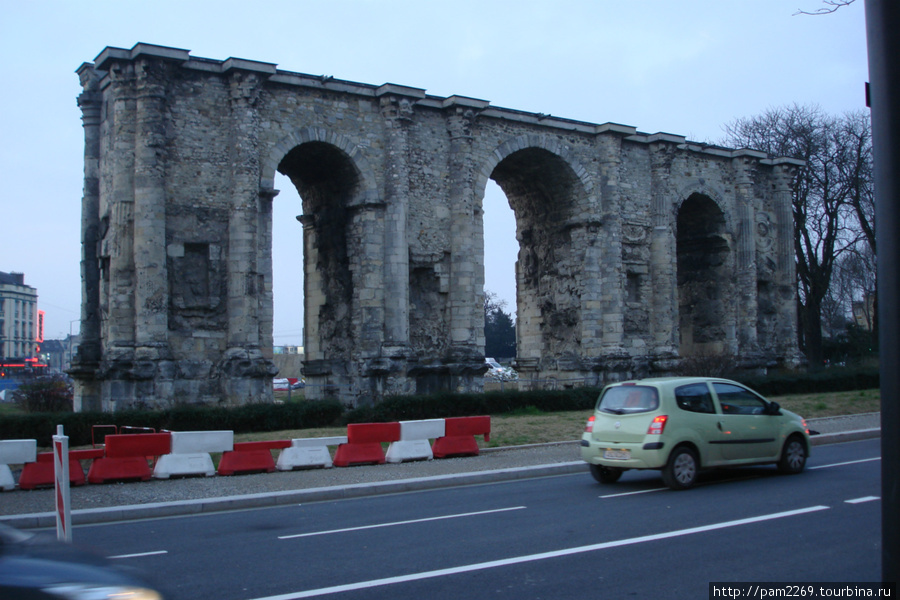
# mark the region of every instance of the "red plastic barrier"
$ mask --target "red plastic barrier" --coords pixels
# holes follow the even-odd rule
[[[19,480],[19,488],[23,490],[30,490],[43,487],[54,487],[55,481],[53,452],[37,453],[37,461],[24,464]],[[69,450],[69,475],[70,485],[77,486],[84,485],[86,481],[84,471],[80,461],[100,458],[103,454],[103,449],[91,449],[87,450]]]
[[[445,419],[445,436],[435,440],[432,446],[432,451],[435,458],[444,458],[454,456],[473,456],[479,454],[479,448],[475,439],[475,435],[483,435],[485,442],[489,441],[491,427],[490,422],[490,416],[477,416],[475,417],[458,417]]]
[[[291,446],[291,440],[277,440],[273,441],[239,442],[233,444],[233,450],[224,452],[219,463],[217,471],[218,475],[230,475],[266,472],[266,473],[275,471],[275,464],[270,450],[287,448]]]
[[[349,424],[347,428],[348,443],[338,445],[333,462],[335,467],[345,467],[353,465],[370,464],[385,464],[385,454],[381,444],[400,440],[401,428],[399,421],[390,423],[379,423]]]
[[[87,479],[89,483],[103,483],[111,481],[140,480],[145,481],[150,480],[152,472],[148,460],[161,455],[168,454],[171,450],[171,433],[150,433],[148,434],[128,434],[106,435],[105,440],[104,456],[94,460],[88,473]]]

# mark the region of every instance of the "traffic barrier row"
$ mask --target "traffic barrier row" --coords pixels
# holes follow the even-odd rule
[[[349,424],[346,436],[245,442],[234,442],[233,431],[178,432],[107,434],[101,447],[69,451],[70,485],[99,484],[117,481],[142,481],[189,476],[231,475],[315,468],[345,467],[359,465],[393,463],[480,454],[476,436],[482,436],[487,443],[490,435],[490,416],[480,416],[383,423]],[[9,465],[23,464],[17,487],[24,490],[53,486],[55,482],[53,452],[36,453],[36,440],[0,440],[0,490],[9,491],[16,487]],[[221,453],[218,468],[214,466],[211,453]],[[81,462],[90,460],[91,464],[86,478]],[[277,462],[273,459],[273,450],[280,450]],[[333,460],[329,449],[336,446]]]

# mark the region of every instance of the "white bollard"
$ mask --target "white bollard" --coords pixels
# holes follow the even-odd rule
[[[16,465],[28,463],[36,461],[36,440],[0,440],[0,489],[7,491],[15,490],[16,484],[9,466],[11,463]]]
[[[52,437],[53,445],[57,518],[57,537],[59,541],[72,542],[71,521],[70,490],[68,444],[68,437],[63,434],[63,425],[57,425],[57,435]]]
[[[280,471],[286,471],[295,469],[320,467],[325,468],[332,468],[333,462],[328,447],[347,443],[347,436],[335,436],[333,437],[309,438],[292,439],[291,446],[282,450],[276,464],[276,468]]]
[[[433,460],[433,454],[429,440],[445,436],[445,419],[428,419],[430,420],[406,421],[400,421],[401,431],[400,440],[391,443],[385,456],[386,462],[393,463],[416,460]]]
[[[171,453],[160,456],[154,467],[152,478],[167,479],[173,476],[213,476],[216,472],[210,453],[231,451],[233,447],[233,431],[202,431],[198,432],[171,432]]]

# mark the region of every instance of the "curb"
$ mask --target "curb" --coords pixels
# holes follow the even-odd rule
[[[881,428],[869,428],[836,433],[817,434],[809,437],[812,446],[840,443],[868,439],[877,438],[881,436]]]

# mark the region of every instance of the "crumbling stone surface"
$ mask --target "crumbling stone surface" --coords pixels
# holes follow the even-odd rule
[[[759,152],[701,146],[670,134],[647,135],[622,124],[597,125],[494,107],[476,98],[429,96],[423,90],[391,84],[376,86],[277,70],[275,65],[238,59],[220,61],[193,57],[183,50],[140,44],[131,49],[109,48],[79,69],[85,137],[85,194],[83,200],[83,342],[71,370],[77,381],[76,404],[83,409],[272,401],[272,202],[277,202],[275,172],[285,173],[302,197],[306,396],[338,398],[352,405],[373,403],[387,394],[481,389],[483,365],[484,236],[492,233],[480,206],[489,178],[504,190],[517,219],[517,364],[522,388],[550,378],[594,383],[673,370],[681,359],[698,353],[727,353],[754,367],[798,362],[790,200],[796,161],[768,158]]]

